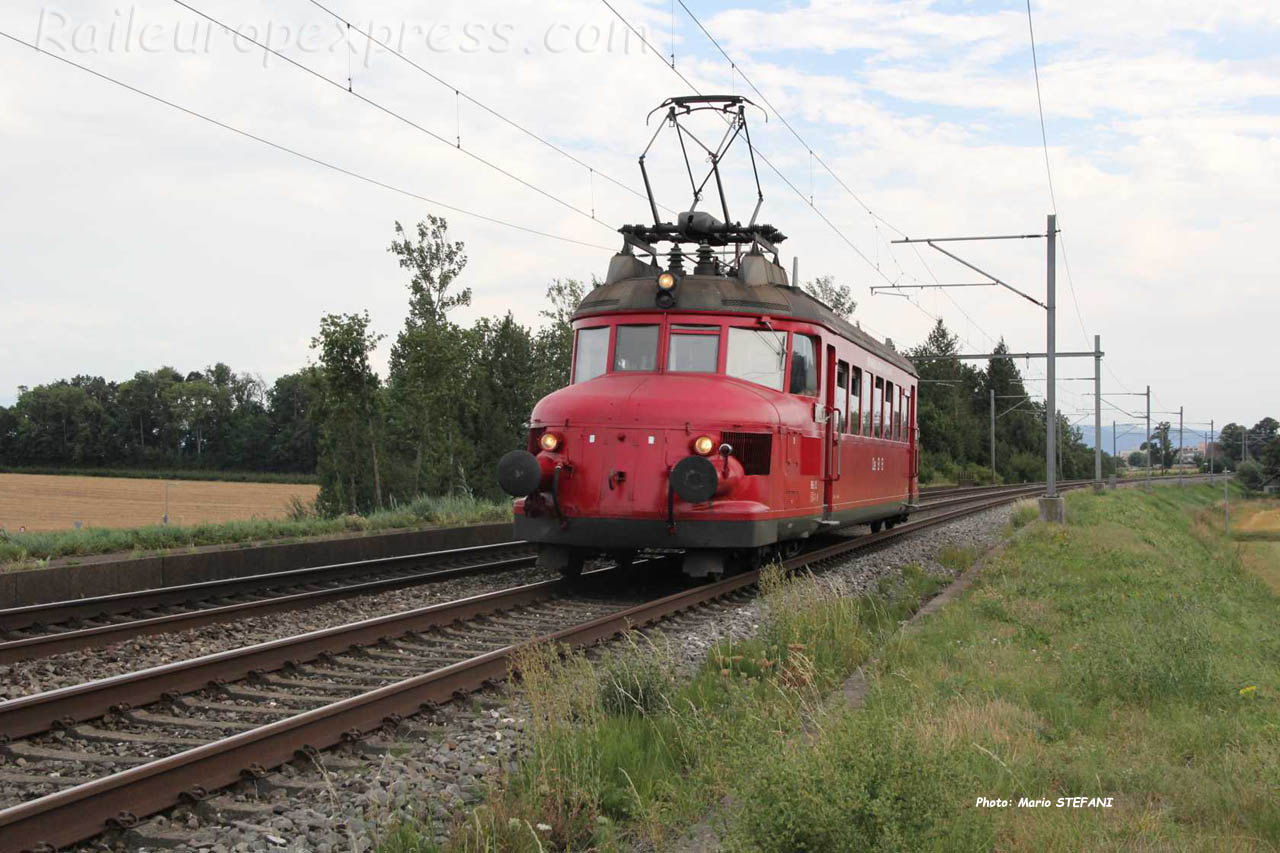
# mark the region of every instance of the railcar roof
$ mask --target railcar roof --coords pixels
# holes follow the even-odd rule
[[[823,326],[916,377],[917,372],[912,362],[900,353],[837,315],[828,307],[802,290],[787,284],[770,283],[748,284],[739,278],[713,275],[685,275],[680,280],[676,294],[677,302],[671,311],[703,311],[743,313],[800,320]],[[656,270],[652,275],[626,278],[601,285],[590,292],[578,306],[573,319],[623,312],[651,312],[659,310],[654,303]]]

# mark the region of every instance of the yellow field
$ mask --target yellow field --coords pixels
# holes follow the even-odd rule
[[[295,496],[304,501],[312,501],[319,490],[316,485],[167,480],[15,474],[0,474],[0,527],[15,533],[24,527],[28,531],[72,529],[77,521],[86,527],[134,527],[162,523],[167,504],[170,524],[190,524],[261,518],[283,518],[291,498]]]
[[[1237,527],[1240,532],[1263,533],[1274,533],[1280,536],[1280,508],[1262,508],[1255,505],[1248,507],[1248,513],[1240,522]]]

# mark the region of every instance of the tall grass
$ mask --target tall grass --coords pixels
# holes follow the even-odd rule
[[[768,567],[761,581],[764,617],[759,636],[743,641],[717,643],[687,683],[679,682],[680,654],[663,635],[630,634],[594,659],[579,651],[539,646],[522,651],[515,664],[531,711],[527,750],[490,802],[459,827],[449,847],[458,850],[620,849],[633,845],[661,848],[670,840],[672,829],[691,822],[726,791],[726,781],[752,772],[824,714],[825,694],[868,656],[877,638],[892,630],[939,583],[915,568],[902,583],[886,584],[876,597],[856,597],[841,583],[810,576],[788,578],[776,567]]]
[[[153,525],[135,528],[85,528],[79,530],[19,533],[0,531],[0,565],[9,569],[27,567],[52,559],[120,552],[145,553],[206,545],[244,544],[348,533],[374,532],[429,525],[442,527],[510,520],[510,504],[463,496],[436,497],[422,496],[404,505],[363,516],[349,515],[332,518],[318,517],[312,508],[297,500],[291,505],[288,518],[279,520],[260,519],[192,525]]]

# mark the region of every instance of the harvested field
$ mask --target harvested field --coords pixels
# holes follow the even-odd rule
[[[1237,531],[1259,534],[1273,534],[1280,539],[1280,508],[1274,508],[1273,504],[1268,503],[1260,505],[1246,505],[1246,513],[1237,526]]]
[[[167,493],[169,523],[182,525],[239,520],[283,518],[292,497],[308,502],[319,492],[316,485],[154,480],[144,479],[14,474],[0,474],[0,527],[15,533],[24,527],[28,532],[72,529],[77,521],[86,527],[128,528],[161,523],[164,519]]]

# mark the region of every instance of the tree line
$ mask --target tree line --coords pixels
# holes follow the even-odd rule
[[[916,365],[920,380],[917,418],[920,432],[922,481],[1024,482],[1044,480],[1046,452],[1045,404],[1028,395],[1022,376],[1013,359],[999,356],[1009,350],[1002,339],[983,369],[961,360],[936,358],[960,353],[958,339],[939,318],[924,342],[906,352]],[[1095,452],[1082,441],[1082,432],[1058,412],[1058,475],[1064,479],[1093,478]],[[995,459],[991,452],[991,391],[995,391]],[[1114,474],[1115,466],[1110,454],[1103,454],[1103,476]]]
[[[237,372],[221,362],[204,370],[184,374],[169,366],[141,372],[121,383],[83,374],[32,388],[20,387],[16,404],[0,408],[0,462],[6,466],[98,468],[166,468],[284,472],[309,474],[315,472],[317,427],[312,414],[318,384],[314,367],[281,377],[269,386],[253,375]]]
[[[554,280],[547,290],[540,328],[524,327],[509,313],[461,325],[453,315],[471,302],[471,290],[461,284],[467,261],[464,243],[450,239],[445,219],[431,216],[410,231],[397,223],[389,250],[406,274],[408,301],[405,321],[392,342],[386,378],[374,371],[371,357],[382,341],[367,313],[325,315],[312,342],[311,364],[270,384],[220,363],[185,375],[170,367],[141,372],[120,383],[86,375],[21,390],[15,405],[0,409],[0,464],[8,466],[231,469],[316,475],[322,485],[317,509],[326,514],[361,512],[406,502],[420,495],[469,494],[500,499],[493,472],[500,455],[523,444],[528,415],[538,398],[568,383],[572,342],[571,315],[588,288],[574,279]],[[1044,479],[1045,404],[1030,399],[1014,360],[997,356],[981,368],[961,361],[924,358],[958,353],[957,337],[939,321],[922,344],[906,353],[916,359],[921,381],[918,406],[923,480],[1021,481]],[[1060,475],[1067,479],[1093,476],[1093,451],[1081,441],[1081,433],[1059,413]],[[1233,424],[1224,428],[1220,444],[1227,455],[1247,438],[1257,459],[1275,438],[1276,421],[1249,432]],[[846,318],[857,308],[847,287],[823,276],[804,286]],[[995,471],[990,454],[990,391],[997,402]],[[1104,456],[1105,474],[1114,472],[1113,459]]]

